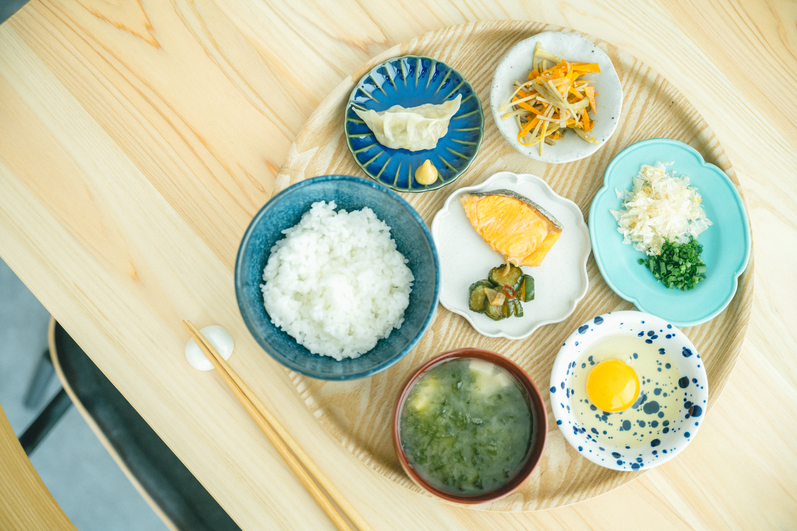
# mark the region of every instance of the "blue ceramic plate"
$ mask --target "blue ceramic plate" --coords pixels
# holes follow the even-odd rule
[[[360,80],[350,96],[345,113],[345,132],[348,146],[357,163],[368,176],[393,189],[402,192],[422,192],[438,189],[456,180],[469,166],[476,155],[483,137],[484,119],[480,101],[473,88],[459,72],[442,62],[426,57],[404,56],[390,59],[374,68]],[[461,106],[449,123],[448,133],[439,140],[435,149],[412,152],[404,149],[390,149],[378,143],[373,133],[354,112],[352,107],[380,112],[396,105],[412,107],[428,103],[439,104],[456,97],[462,95]],[[421,185],[414,180],[414,172],[427,159],[431,160],[440,174],[438,180],[429,185]]]
[[[706,162],[697,151],[683,143],[668,139],[650,139],[629,146],[615,157],[606,170],[603,187],[597,193],[590,207],[589,227],[593,253],[602,276],[613,291],[623,298],[635,304],[637,308],[662,318],[677,326],[694,326],[710,320],[726,308],[736,292],[738,278],[746,267],[751,251],[751,237],[748,219],[742,199],[733,183],[721,169]],[[689,176],[692,185],[699,190],[707,217],[713,224],[697,239],[703,246],[702,258],[707,267],[706,276],[693,290],[668,289],[645,267],[636,262],[645,255],[628,244],[622,244],[623,237],[617,230],[617,222],[609,210],[619,210],[622,203],[614,191],[632,188],[632,180],[643,164],[651,164],[673,162],[668,171]]]
[[[438,303],[440,278],[440,269],[437,251],[427,226],[415,210],[397,194],[369,180],[350,176],[330,175],[306,180],[289,187],[269,200],[254,217],[244,235],[238,252],[234,275],[236,296],[241,314],[250,332],[264,350],[276,360],[292,371],[315,378],[329,380],[348,380],[365,377],[386,369],[397,362],[413,349],[431,323]],[[389,225],[398,250],[405,256],[415,279],[402,326],[393,330],[387,338],[379,340],[373,349],[357,358],[338,361],[332,358],[313,354],[272,323],[265,309],[261,288],[263,273],[271,248],[284,236],[282,231],[297,224],[316,201],[335,201],[338,208],[350,211],[370,207],[379,219]]]

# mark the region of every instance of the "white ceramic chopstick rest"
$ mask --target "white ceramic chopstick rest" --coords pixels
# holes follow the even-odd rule
[[[228,331],[220,325],[210,325],[199,330],[202,334],[221,356],[225,360],[229,359],[234,349],[234,340]],[[190,338],[185,347],[185,355],[188,362],[193,368],[202,371],[209,371],[214,369],[213,365],[200,348],[194,339]]]

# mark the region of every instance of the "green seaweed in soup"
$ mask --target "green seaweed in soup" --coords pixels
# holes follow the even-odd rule
[[[532,435],[532,420],[526,391],[508,371],[494,364],[474,358],[455,358],[433,367],[420,376],[410,391],[402,408],[400,420],[400,438],[403,450],[410,464],[421,477],[440,490],[459,495],[475,495],[494,490],[504,485],[516,475],[525,462]]]

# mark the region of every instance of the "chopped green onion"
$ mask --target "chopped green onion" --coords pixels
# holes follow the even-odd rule
[[[657,257],[640,258],[638,262],[650,270],[654,277],[659,280],[669,289],[675,287],[682,290],[694,289],[699,281],[705,279],[706,266],[700,258],[703,246],[694,239],[690,239],[690,243],[682,244],[665,240],[660,253]]]

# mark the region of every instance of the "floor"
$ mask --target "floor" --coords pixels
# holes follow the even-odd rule
[[[31,455],[31,462],[56,500],[79,531],[113,531],[166,530],[165,526],[124,475],[74,407],[70,407],[65,415]],[[50,384],[46,398],[37,410],[28,409],[22,404],[25,392],[41,355],[47,347],[47,328],[50,316],[46,310],[6,264],[0,260],[0,402],[16,434],[20,435],[41,409],[61,387],[56,376]]]

